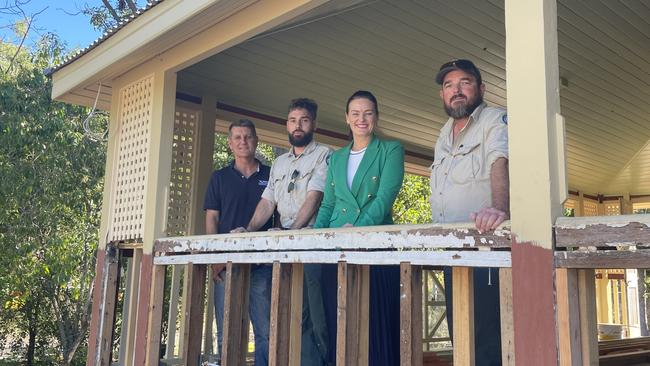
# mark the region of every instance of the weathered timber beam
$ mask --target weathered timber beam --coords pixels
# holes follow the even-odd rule
[[[511,256],[509,251],[374,251],[370,252],[330,251],[302,251],[298,252],[264,252],[192,254],[154,257],[154,265],[172,265],[193,263],[198,264],[223,263],[231,262],[236,263],[272,263],[276,261],[283,263],[336,263],[343,261],[352,264],[387,265],[398,265],[402,262],[409,262],[413,265],[457,266],[506,268],[511,266]]]
[[[610,250],[588,251],[555,252],[555,257],[556,267],[561,268],[588,268],[611,269],[628,268],[626,269],[644,268],[648,267],[650,263],[650,250],[645,249],[643,250]]]
[[[600,216],[596,217],[560,217],[555,221],[556,247],[613,246],[650,245],[650,215],[641,215]]]
[[[494,248],[509,248],[511,244],[509,223],[507,222],[493,232],[481,234],[474,227],[473,223],[438,225],[431,224],[419,225],[399,225],[303,230],[276,231],[177,237],[157,239],[153,252],[164,253],[179,253],[221,251],[303,250],[310,249],[386,249],[465,248],[489,247]]]

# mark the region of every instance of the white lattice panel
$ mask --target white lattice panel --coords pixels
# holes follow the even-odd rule
[[[170,186],[167,219],[167,234],[170,236],[180,236],[187,235],[191,205],[192,189],[193,185],[192,178],[194,171],[194,167],[197,135],[197,126],[199,115],[197,111],[176,106],[172,152],[172,161]]]
[[[617,200],[616,202],[609,202],[605,203],[605,215],[610,216],[620,215],[621,213],[621,209],[620,204]]]
[[[597,201],[593,201],[585,199],[583,201],[583,216],[598,216],[598,205]]]
[[[110,241],[142,240],[143,230],[144,205],[147,169],[147,157],[149,145],[149,135],[152,107],[152,77],[148,77],[124,87],[120,90],[119,103],[118,140],[115,179],[110,232]]]

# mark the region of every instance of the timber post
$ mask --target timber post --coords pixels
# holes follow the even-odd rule
[[[557,20],[557,6],[555,0],[536,0],[523,2],[515,0],[505,0],[507,98],[508,102],[510,190],[513,240],[512,255],[513,307],[516,363],[529,366],[558,364],[558,351],[554,288],[555,273],[553,227],[556,217],[561,215],[561,207],[567,192],[565,174],[563,120],[560,113]]]

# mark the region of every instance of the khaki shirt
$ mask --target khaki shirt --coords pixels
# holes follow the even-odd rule
[[[294,155],[293,149],[277,158],[272,165],[268,184],[261,197],[277,205],[277,209],[280,214],[282,227],[287,228],[291,227],[299,211],[305,200],[308,191],[324,191],[328,165],[328,158],[332,150],[326,146],[312,141],[299,156]],[[308,225],[313,225],[316,217],[312,217]],[[289,193],[289,186],[293,182],[293,187]]]
[[[430,181],[432,221],[436,223],[471,222],[469,214],[492,205],[492,198],[490,174],[492,165],[499,157],[508,158],[508,142],[506,109],[495,107],[488,107],[484,102],[471,114],[467,124],[458,135],[454,143],[453,138],[453,118],[450,118],[441,130],[435,149],[434,161],[431,167],[431,177]]]

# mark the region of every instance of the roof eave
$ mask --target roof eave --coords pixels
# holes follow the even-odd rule
[[[178,1],[169,0],[158,2],[156,6],[149,9],[125,24],[121,25],[119,29],[97,41],[85,51],[55,69],[52,73],[53,86],[52,91],[53,99],[85,105],[92,105],[95,96],[92,91],[96,92],[98,83],[109,87],[105,89],[109,94],[102,93],[102,104],[110,103],[110,88],[111,80],[169,48],[181,41],[184,35],[170,35],[170,31],[191,20],[197,14],[204,12],[212,6],[218,3],[225,5],[239,2],[235,0],[206,0]],[[173,39],[169,42],[159,42],[166,36]]]

